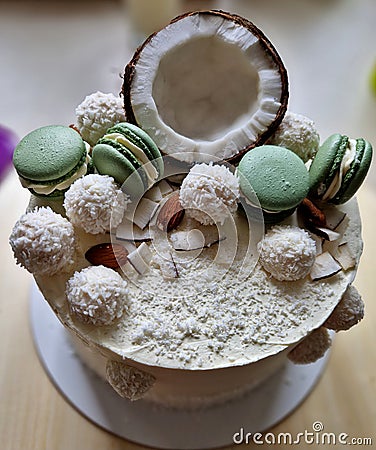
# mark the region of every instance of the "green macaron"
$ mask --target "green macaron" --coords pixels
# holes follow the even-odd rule
[[[320,147],[309,169],[310,188],[309,195],[311,198],[336,204],[342,204],[348,201],[357,191],[363,182],[366,176],[370,166],[372,158],[372,145],[364,139],[360,138],[356,139],[349,139],[346,135],[336,134],[330,135]]]
[[[130,123],[122,122],[108,129],[106,133],[97,143],[94,147],[92,155],[94,165],[99,173],[112,176],[119,184],[124,185],[123,190],[133,196],[138,196],[145,191],[154,183],[163,176],[164,168],[162,157],[158,148],[152,139],[140,128]]]
[[[69,127],[60,125],[51,125],[36,129],[24,137],[17,146],[14,152],[13,159],[13,163],[24,187],[27,187],[33,193],[37,195],[51,197],[62,196],[64,192],[70,186],[69,180],[74,181],[76,175],[81,171],[86,172],[86,166],[87,152],[85,144],[78,132]]]
[[[240,162],[237,171],[241,190],[246,199],[252,204],[256,195],[259,203],[264,212],[268,222],[275,222],[284,218],[293,212],[297,205],[306,197],[309,187],[309,178],[307,170],[302,160],[294,153],[286,148],[270,145],[265,145],[253,149],[246,153]]]

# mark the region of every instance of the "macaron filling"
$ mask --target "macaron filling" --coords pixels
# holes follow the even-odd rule
[[[148,188],[152,185],[158,177],[158,172],[156,168],[152,163],[152,160],[149,159],[151,155],[147,150],[145,146],[140,139],[137,139],[137,145],[129,139],[123,134],[118,132],[113,132],[105,135],[103,138],[104,139],[110,140],[118,143],[125,147],[132,152],[136,159],[141,163],[142,167],[145,172],[147,178]]]
[[[61,191],[55,194],[60,194],[68,188],[74,181],[83,176],[87,173],[87,168],[91,158],[86,150],[82,155],[80,160],[75,167],[64,176],[58,178],[58,179],[47,181],[42,181],[28,180],[19,175],[19,177],[21,184],[24,188],[27,188],[37,195],[49,195],[57,191]]]
[[[361,158],[357,158],[357,155],[364,152],[365,143],[358,145],[358,141],[362,141],[363,140],[349,139],[346,138],[346,145],[345,152],[343,157],[339,168],[335,174],[329,186],[323,195],[321,200],[330,200],[334,198],[340,190],[343,183],[346,179],[346,175],[349,173],[350,169],[353,170],[355,165],[359,164]]]

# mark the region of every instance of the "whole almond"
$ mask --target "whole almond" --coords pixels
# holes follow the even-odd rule
[[[99,244],[92,247],[85,253],[85,257],[93,266],[102,265],[109,268],[115,269],[120,267],[128,261],[127,256],[128,256],[128,252],[123,246],[119,244],[103,243],[104,244]]]
[[[179,191],[175,191],[167,200],[163,205],[158,214],[156,222],[159,229],[169,232],[177,227],[181,222],[184,216],[185,212],[180,203],[179,195]]]

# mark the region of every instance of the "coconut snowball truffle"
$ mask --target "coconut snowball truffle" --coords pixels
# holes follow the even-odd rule
[[[284,117],[280,125],[270,139],[268,143],[287,148],[295,153],[305,162],[315,156],[319,146],[320,138],[313,121],[303,115],[287,112]]]
[[[323,357],[326,351],[330,348],[331,344],[331,340],[328,332],[325,328],[321,327],[312,332],[312,333],[300,342],[292,351],[288,353],[288,357],[293,363],[298,364],[307,364],[312,363]]]
[[[65,194],[64,205],[67,216],[73,225],[83,228],[87,233],[96,234],[103,233],[109,231],[112,227],[115,228],[121,223],[124,213],[129,202],[129,197],[120,190],[112,177],[105,175],[91,174],[78,179],[73,183]]]
[[[288,226],[276,225],[270,229],[264,237],[258,244],[259,260],[263,268],[279,281],[294,281],[304,278],[310,271],[315,261],[316,253],[316,243],[305,230],[295,226]]]
[[[142,398],[146,393],[155,383],[155,377],[147,372],[140,370],[118,361],[108,360],[106,367],[107,380],[116,392],[122,397],[134,401]]]
[[[185,209],[187,214],[204,225],[211,225],[216,223],[223,224],[227,217],[235,212],[237,208],[237,203],[240,195],[238,178],[232,174],[228,168],[222,165],[217,165],[201,163],[192,167],[182,184],[180,190],[180,200],[181,206]]]
[[[109,268],[102,266],[90,266],[74,274],[68,281],[66,285],[66,294],[72,316],[81,322],[98,326],[109,325],[113,323],[116,319],[121,317],[126,307],[128,290],[126,281],[115,271]]]
[[[76,245],[74,229],[71,223],[60,215],[54,212],[48,207],[42,207],[38,209],[24,214],[16,223],[10,236],[9,241],[18,264],[19,264],[30,272],[35,275],[54,275],[67,269],[73,262]]]
[[[119,122],[125,122],[126,118],[123,107],[123,102],[121,98],[117,97],[110,93],[106,94],[99,91],[86,96],[82,103],[78,105],[75,111],[77,120],[77,124],[76,125],[82,136],[82,138],[92,146],[106,133],[107,129]]]
[[[324,324],[325,327],[336,331],[344,331],[349,329],[363,319],[364,315],[364,304],[358,291],[354,286],[350,285],[345,292],[341,300]]]

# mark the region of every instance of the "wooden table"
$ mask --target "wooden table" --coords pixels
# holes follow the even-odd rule
[[[42,368],[35,351],[29,327],[28,302],[31,277],[26,271],[16,266],[8,242],[8,237],[12,227],[26,206],[28,195],[26,190],[21,189],[16,175],[12,172],[0,187],[0,240],[2,263],[0,291],[1,300],[0,313],[0,352],[2,356],[0,364],[0,440],[3,450],[100,450],[141,449],[139,446],[117,438],[98,428],[83,417],[68,404],[57,391]],[[366,304],[366,318],[350,331],[337,335],[327,369],[313,392],[298,409],[271,431],[275,433],[289,432],[294,435],[305,430],[312,431],[312,423],[318,420],[323,423],[326,432],[346,433],[351,437],[372,437],[376,443],[375,427],[376,419],[376,356],[375,352],[376,332],[376,301],[374,297],[376,292],[375,262],[376,242],[373,231],[376,214],[376,193],[366,186],[360,191],[359,200],[364,226],[365,249],[355,284],[362,293]],[[243,447],[252,448],[251,444]]]

